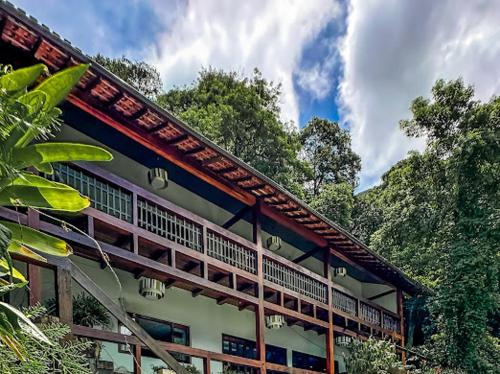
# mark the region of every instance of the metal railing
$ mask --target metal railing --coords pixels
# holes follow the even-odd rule
[[[211,257],[248,272],[255,274],[257,273],[257,259],[256,252],[231,240],[225,238],[213,231],[207,229],[207,254]]]
[[[81,165],[76,166],[63,164],[55,164],[54,168],[56,172],[52,179],[63,182],[75,188],[91,199],[93,208],[129,223],[136,223],[138,227],[185,247],[196,251],[253,275],[257,274],[257,258],[256,245],[147,191],[125,180],[92,167],[87,170],[87,166]],[[392,331],[400,332],[400,320],[396,315],[350,294],[334,288],[328,296],[328,282],[306,269],[283,258],[269,254],[263,254],[263,277],[267,281],[323,304],[328,309],[328,298],[332,296],[332,305],[334,309],[376,326]]]
[[[353,316],[357,316],[357,299],[335,289],[334,288],[332,293],[333,299],[333,307],[345,313],[349,314]]]
[[[184,218],[145,200],[139,199],[137,202],[138,207],[137,211],[138,215],[138,226],[176,243],[199,252],[203,252],[203,248],[202,227]]]
[[[328,302],[327,295],[327,285],[309,276],[276,261],[265,257],[263,259],[264,279],[305,296],[326,304]]]
[[[132,193],[128,192],[121,188],[113,185],[81,170],[66,164],[53,164],[54,174],[48,177],[54,180],[68,185],[78,190],[84,195],[89,197],[91,201],[91,206],[103,212],[127,222],[132,222]]]

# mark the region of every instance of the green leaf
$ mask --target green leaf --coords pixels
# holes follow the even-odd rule
[[[67,256],[72,253],[72,249],[65,241],[53,236],[41,232],[32,228],[12,222],[4,221],[0,221],[0,224],[5,225],[12,233],[12,239],[24,245],[44,253],[57,256]]]
[[[28,283],[29,282],[22,282],[12,283],[4,279],[0,278],[0,295],[2,295],[6,293],[11,292],[16,289],[25,287]]]
[[[45,258],[34,252],[25,246],[20,242],[16,240],[12,240],[9,245],[8,250],[11,253],[15,253],[35,260],[41,262],[48,262]]]
[[[52,175],[54,172],[54,170],[51,164],[52,163],[41,163],[39,164],[34,164],[33,167],[35,167],[37,171],[48,175]]]
[[[106,150],[97,146],[74,143],[43,143],[41,144],[36,144],[21,148],[14,149],[12,157],[15,167],[19,168],[23,168],[44,163],[55,162],[80,161],[109,161],[113,159],[112,154]]]
[[[76,190],[69,186],[65,184],[57,182],[52,181],[40,176],[30,173],[22,172],[19,177],[13,180],[10,185],[13,186],[21,186],[44,187],[48,187],[66,189],[76,191]]]
[[[90,200],[82,195],[76,190],[67,187],[63,188],[45,187],[35,187],[27,185],[12,185],[6,187],[0,191],[0,206],[21,206],[45,209],[73,212],[78,212],[86,208],[90,205]]]
[[[37,113],[42,110],[48,98],[46,93],[39,91],[34,90],[27,93],[19,97],[17,101],[24,105],[28,108],[28,113],[31,114]]]
[[[40,85],[35,88],[35,90],[45,92],[48,97],[45,104],[45,109],[49,110],[56,106],[59,102],[63,100],[66,96],[77,83],[89,67],[89,64],[81,64],[63,70],[44,80]]]
[[[15,70],[7,74],[0,77],[0,87],[8,91],[16,91],[20,90],[25,89],[29,86],[43,73],[47,70],[46,66],[42,64],[37,64],[32,66]]]
[[[0,312],[4,312],[12,326],[17,330],[19,329],[26,334],[31,336],[41,341],[46,344],[53,345],[50,341],[29,318],[25,316],[22,312],[10,305],[4,302],[0,302]]]
[[[8,263],[6,259],[4,258],[0,258],[0,275],[2,276],[6,275],[10,273],[10,268]],[[12,268],[12,278],[16,279],[22,282],[27,282],[27,281],[23,275],[23,274],[14,268]]]

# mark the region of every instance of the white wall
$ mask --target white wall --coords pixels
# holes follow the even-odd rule
[[[255,317],[254,312],[248,310],[240,311],[232,305],[217,305],[216,300],[204,296],[192,297],[191,293],[181,289],[173,287],[167,290],[165,298],[157,301],[153,301],[143,298],[139,293],[139,281],[134,278],[133,274],[118,270],[119,279],[123,287],[122,297],[127,311],[189,326],[191,337],[191,347],[222,353],[222,333],[255,341]],[[325,335],[319,335],[312,331],[305,331],[299,326],[287,327],[277,330],[265,330],[265,337],[266,343],[287,348],[288,366],[292,365],[292,350],[298,351],[318,356],[325,357],[326,350]],[[86,273],[112,298],[117,301],[120,296],[118,285],[109,270],[102,270],[96,262],[73,256],[73,261]],[[111,354],[118,366],[133,367],[132,359],[128,354],[118,353],[116,344],[106,344],[104,354]],[[144,358],[145,374],[151,365],[158,361],[150,358]],[[212,373],[218,373],[222,371],[221,365],[214,362],[212,366]],[[202,372],[202,360],[193,360],[193,364]],[[81,288],[73,282],[73,293],[81,292]],[[341,350],[336,351],[336,359],[341,359]],[[112,329],[117,331],[116,324]]]

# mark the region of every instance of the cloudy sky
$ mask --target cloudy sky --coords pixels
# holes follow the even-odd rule
[[[360,190],[376,184],[383,173],[410,150],[421,147],[418,141],[407,139],[398,128],[398,121],[408,116],[409,102],[418,95],[427,95],[435,79],[463,77],[465,81],[475,86],[478,98],[485,99],[500,92],[500,1],[464,0],[338,0],[254,0],[250,1],[214,0],[117,0],[10,0],[89,54],[102,53],[109,56],[126,56],[133,59],[143,59],[155,65],[160,72],[166,88],[192,83],[201,67],[211,66],[249,74],[257,66],[269,80],[282,84],[283,93],[281,105],[283,118],[301,127],[314,115],[336,120],[351,130],[354,150],[361,155],[363,164]]]

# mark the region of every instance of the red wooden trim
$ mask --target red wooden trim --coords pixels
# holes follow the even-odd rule
[[[254,205],[255,199],[249,194],[243,194],[211,177],[205,172],[198,169],[188,162],[184,160],[173,152],[159,145],[157,139],[146,133],[141,136],[137,131],[133,131],[128,127],[120,123],[106,114],[98,110],[73,94],[67,96],[68,101],[77,107],[98,119],[151,150],[173,163],[189,172],[240,201],[248,205]]]

